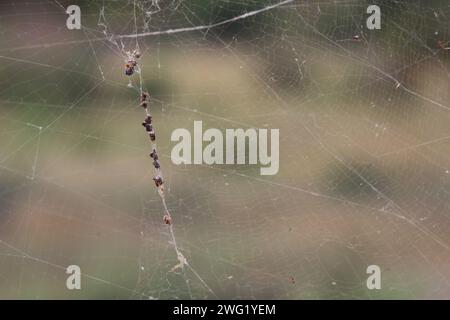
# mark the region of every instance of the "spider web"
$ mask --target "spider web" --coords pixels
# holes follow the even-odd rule
[[[0,298],[263,299],[450,298],[450,172],[449,42],[450,11],[445,1],[203,1],[199,0],[105,1],[3,1],[0,5],[0,106]],[[280,128],[280,172],[274,176],[260,176],[258,165],[173,165],[170,159],[172,131],[178,128],[192,129],[194,120],[202,120],[204,128]],[[164,207],[153,185],[152,165],[147,154],[152,150],[140,124],[143,115],[138,99],[141,88],[149,91],[160,159],[165,178],[166,202],[173,219],[173,230],[162,222]],[[81,7],[83,30],[67,30],[65,9],[74,3]],[[370,31],[364,26],[369,4],[379,4],[382,12],[382,29]],[[73,263],[82,269],[82,290],[67,290],[65,268]],[[137,49],[142,53],[137,74],[130,78],[124,76],[125,53]],[[366,268],[374,263],[382,269],[382,290],[368,290]],[[175,268],[180,262],[178,251],[187,262],[182,268]]]

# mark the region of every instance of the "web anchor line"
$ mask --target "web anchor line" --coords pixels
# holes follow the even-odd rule
[[[142,125],[145,129],[149,137],[151,144],[151,152],[149,155],[153,162],[152,162],[155,172],[153,179],[164,208],[163,222],[168,226],[172,244],[175,250],[177,256],[178,262],[169,272],[173,272],[179,269],[183,272],[185,272],[185,266],[193,273],[207,290],[217,298],[217,295],[213,291],[189,263],[179,248],[177,244],[173,227],[173,221],[172,216],[168,208],[165,197],[164,178],[157,151],[156,140],[156,134],[153,125],[153,118],[149,109],[150,99],[149,93],[144,90],[142,86],[142,74],[137,62],[141,58],[141,54],[137,49],[132,52],[127,52],[127,61],[125,67],[125,75],[132,76],[135,72],[138,72],[140,76],[140,83],[139,87],[140,97],[140,106],[145,110],[145,117]]]

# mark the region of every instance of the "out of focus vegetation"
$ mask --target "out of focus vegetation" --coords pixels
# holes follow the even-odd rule
[[[168,203],[173,215],[178,244],[192,266],[220,298],[314,299],[321,298],[449,298],[450,262],[448,253],[450,200],[448,52],[437,47],[438,41],[448,42],[450,10],[446,1],[377,1],[382,10],[382,30],[369,31],[364,27],[368,1],[295,1],[291,4],[235,22],[200,31],[138,38],[145,86],[150,92],[161,161],[167,177]],[[0,258],[0,298],[190,298],[214,298],[194,275],[187,270],[188,288],[183,274],[169,271],[178,263],[162,220],[162,205],[152,186],[148,142],[140,124],[142,115],[136,91],[128,87],[128,80],[123,74],[124,57],[112,42],[104,40],[103,27],[97,24],[103,7],[107,35],[120,35],[214,24],[269,5],[269,1],[160,1],[148,1],[113,1],[80,1],[84,31],[70,31],[65,28],[66,15],[60,6],[48,2],[2,3],[0,11]],[[274,177],[260,177],[258,166],[175,166],[170,162],[171,132],[178,127],[192,130],[193,120],[201,120],[209,128],[280,128],[280,173]],[[79,264],[84,275],[81,292],[65,289],[65,266]],[[372,263],[382,266],[383,290],[366,290],[366,267]],[[125,51],[136,49],[136,38],[122,40]]]

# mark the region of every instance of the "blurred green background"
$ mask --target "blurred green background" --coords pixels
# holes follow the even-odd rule
[[[297,1],[227,24],[198,31],[165,34],[163,30],[212,25],[276,3],[268,1],[91,1],[1,1],[0,15],[0,298],[48,299],[175,299],[179,298],[278,299],[450,299],[450,152],[449,53],[437,44],[449,41],[450,11],[447,1]],[[193,130],[193,120],[202,120],[204,128],[280,128],[280,172],[275,176],[259,176],[259,166],[174,166],[170,159],[172,131],[178,128]],[[178,263],[163,216],[163,205],[153,186],[148,140],[140,123],[143,117],[136,92],[124,74],[124,51],[140,47],[143,84],[153,98],[151,107],[177,243],[192,268],[214,293],[208,290],[191,269],[170,271]],[[67,30],[65,9],[72,3],[81,6],[83,30]],[[379,4],[382,14],[382,29],[370,31],[365,26],[367,5]],[[82,272],[82,290],[67,290],[65,267],[79,264]],[[375,263],[382,271],[382,290],[368,290],[366,268]],[[159,31],[163,34],[109,41],[105,37]],[[138,85],[139,76],[133,76],[132,85]]]

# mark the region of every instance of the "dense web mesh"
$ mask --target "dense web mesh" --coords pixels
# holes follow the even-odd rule
[[[449,25],[450,13],[447,1],[204,1],[200,0],[72,1],[1,1],[0,15],[0,298],[126,298],[139,299],[216,298],[246,299],[365,298],[450,298],[450,182]],[[257,165],[174,165],[170,159],[172,131],[178,128],[193,130],[193,120],[202,120],[204,128],[280,128],[280,170],[276,176],[261,176]],[[152,183],[153,171],[148,155],[152,148],[140,124],[143,116],[138,100],[141,88],[149,91],[160,160],[165,173],[165,200],[173,218],[173,230],[163,222],[164,207]],[[82,268],[82,290],[67,290],[65,267],[75,264]],[[67,30],[65,9],[72,4],[81,6],[82,30]],[[371,4],[379,4],[382,14],[381,30],[366,29],[367,7]],[[366,268],[375,264],[382,270],[382,290],[368,290]],[[128,52],[140,51],[139,72],[129,78],[123,74]],[[187,261],[179,268],[178,250]]]

